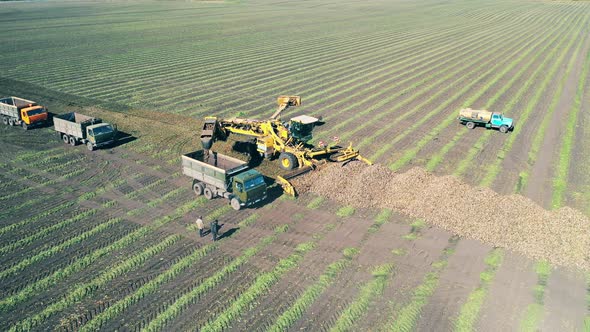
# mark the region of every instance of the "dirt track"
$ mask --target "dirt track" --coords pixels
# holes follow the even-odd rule
[[[355,207],[369,207],[390,208],[417,218],[421,218],[432,224],[462,236],[479,240],[494,246],[509,248],[536,259],[545,259],[554,264],[590,269],[590,221],[582,213],[567,207],[552,211],[547,211],[529,199],[520,195],[501,195],[487,188],[470,186],[452,176],[437,177],[420,168],[414,168],[404,173],[395,173],[380,165],[368,166],[355,162],[343,167],[331,165],[293,181],[300,192],[309,191]]]

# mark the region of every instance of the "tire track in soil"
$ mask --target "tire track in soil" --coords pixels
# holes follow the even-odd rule
[[[463,303],[465,303],[469,295],[480,284],[480,273],[484,271],[486,267],[484,260],[487,255],[492,248],[476,240],[462,239],[455,248],[455,253],[449,258],[448,263],[444,271],[440,276],[438,286],[430,298],[429,302],[422,310],[421,317],[416,326],[416,330],[432,331],[436,330],[441,331],[452,331],[454,326],[453,318],[457,316]]]
[[[517,330],[519,326],[521,317],[522,310],[529,304],[534,302],[532,288],[537,282],[537,277],[533,261],[519,254],[507,251],[501,263],[489,288],[488,294],[482,305],[479,318],[474,326],[476,330],[484,332],[509,331]]]
[[[313,224],[326,225],[330,223],[335,223],[339,224],[336,228],[324,236],[310,254],[305,256],[296,268],[283,276],[280,281],[276,284],[257,300],[255,307],[241,316],[239,325],[232,326],[229,330],[239,331],[247,326],[256,330],[262,330],[272,324],[274,320],[292,304],[317,278],[325,270],[326,266],[342,257],[342,251],[348,247],[359,248],[372,222],[367,222],[372,219],[356,215],[341,220],[334,214],[325,212],[313,220],[300,220],[296,225],[306,229],[317,227]],[[300,208],[300,212],[306,212],[304,208]],[[314,251],[320,255],[313,255]],[[309,240],[308,238],[298,242]],[[310,235],[315,233],[311,230]]]
[[[403,221],[403,219],[383,225],[379,236],[373,239],[377,252],[386,252],[391,255],[394,266],[394,272],[391,280],[385,288],[380,300],[372,305],[366,316],[355,324],[355,329],[359,331],[374,331],[385,324],[391,316],[392,311],[396,308],[411,301],[413,289],[420,285],[422,279],[431,269],[431,265],[439,259],[441,252],[448,246],[451,233],[432,227],[421,229],[419,237],[413,241],[402,238],[411,232],[410,224]],[[392,253],[392,249],[399,249],[400,254],[396,255]]]
[[[584,331],[583,323],[587,313],[588,307],[586,291],[587,287],[585,275],[579,271],[558,268],[553,270],[548,279],[544,297],[544,316],[543,323],[539,327],[541,331]]]

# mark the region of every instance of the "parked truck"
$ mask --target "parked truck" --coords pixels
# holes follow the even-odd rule
[[[113,144],[116,140],[117,136],[117,127],[105,122],[99,119],[74,112],[63,114],[54,116],[53,121],[55,130],[63,141],[67,144],[74,146],[78,144],[85,144],[90,151],[105,146]]]
[[[267,197],[267,187],[264,178],[261,173],[254,169],[251,169],[247,163],[238,159],[208,150],[200,150],[198,151],[182,155],[182,161],[183,173],[193,179],[192,184],[193,190],[197,196],[203,195],[208,199],[212,199],[219,196],[228,199],[232,208],[239,211],[242,207],[248,207],[265,200]]]
[[[8,97],[0,99],[0,115],[3,124],[13,126],[20,125],[23,129],[27,130],[32,127],[46,124],[48,120],[48,113],[45,107],[37,104],[36,102],[16,97]]]
[[[499,129],[500,132],[505,133],[514,128],[514,123],[513,119],[505,117],[500,113],[483,110],[476,110],[469,108],[461,109],[458,118],[461,123],[465,125],[468,129],[472,129],[478,126],[483,126],[487,128],[494,128]]]

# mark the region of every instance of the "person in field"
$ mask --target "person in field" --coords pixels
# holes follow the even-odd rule
[[[196,224],[198,228],[199,232],[199,236],[202,237],[204,236],[204,226],[202,218],[202,216],[199,216],[196,221]]]
[[[218,220],[216,219],[210,223],[210,229],[212,236],[213,241],[217,241],[217,239],[219,228]]]

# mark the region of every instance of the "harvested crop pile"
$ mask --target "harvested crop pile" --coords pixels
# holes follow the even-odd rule
[[[545,259],[554,264],[574,266],[590,270],[590,220],[579,212],[568,207],[553,211],[547,211],[529,199],[520,195],[501,195],[487,188],[471,186],[452,176],[437,177],[420,168],[414,168],[404,173],[397,173],[379,165],[367,166],[361,163],[351,163],[345,167],[338,165],[329,165],[322,169],[293,180],[300,192],[310,191],[341,203],[358,207],[390,208],[415,218],[419,218],[461,236],[476,239],[494,246],[515,250],[535,259]]]

